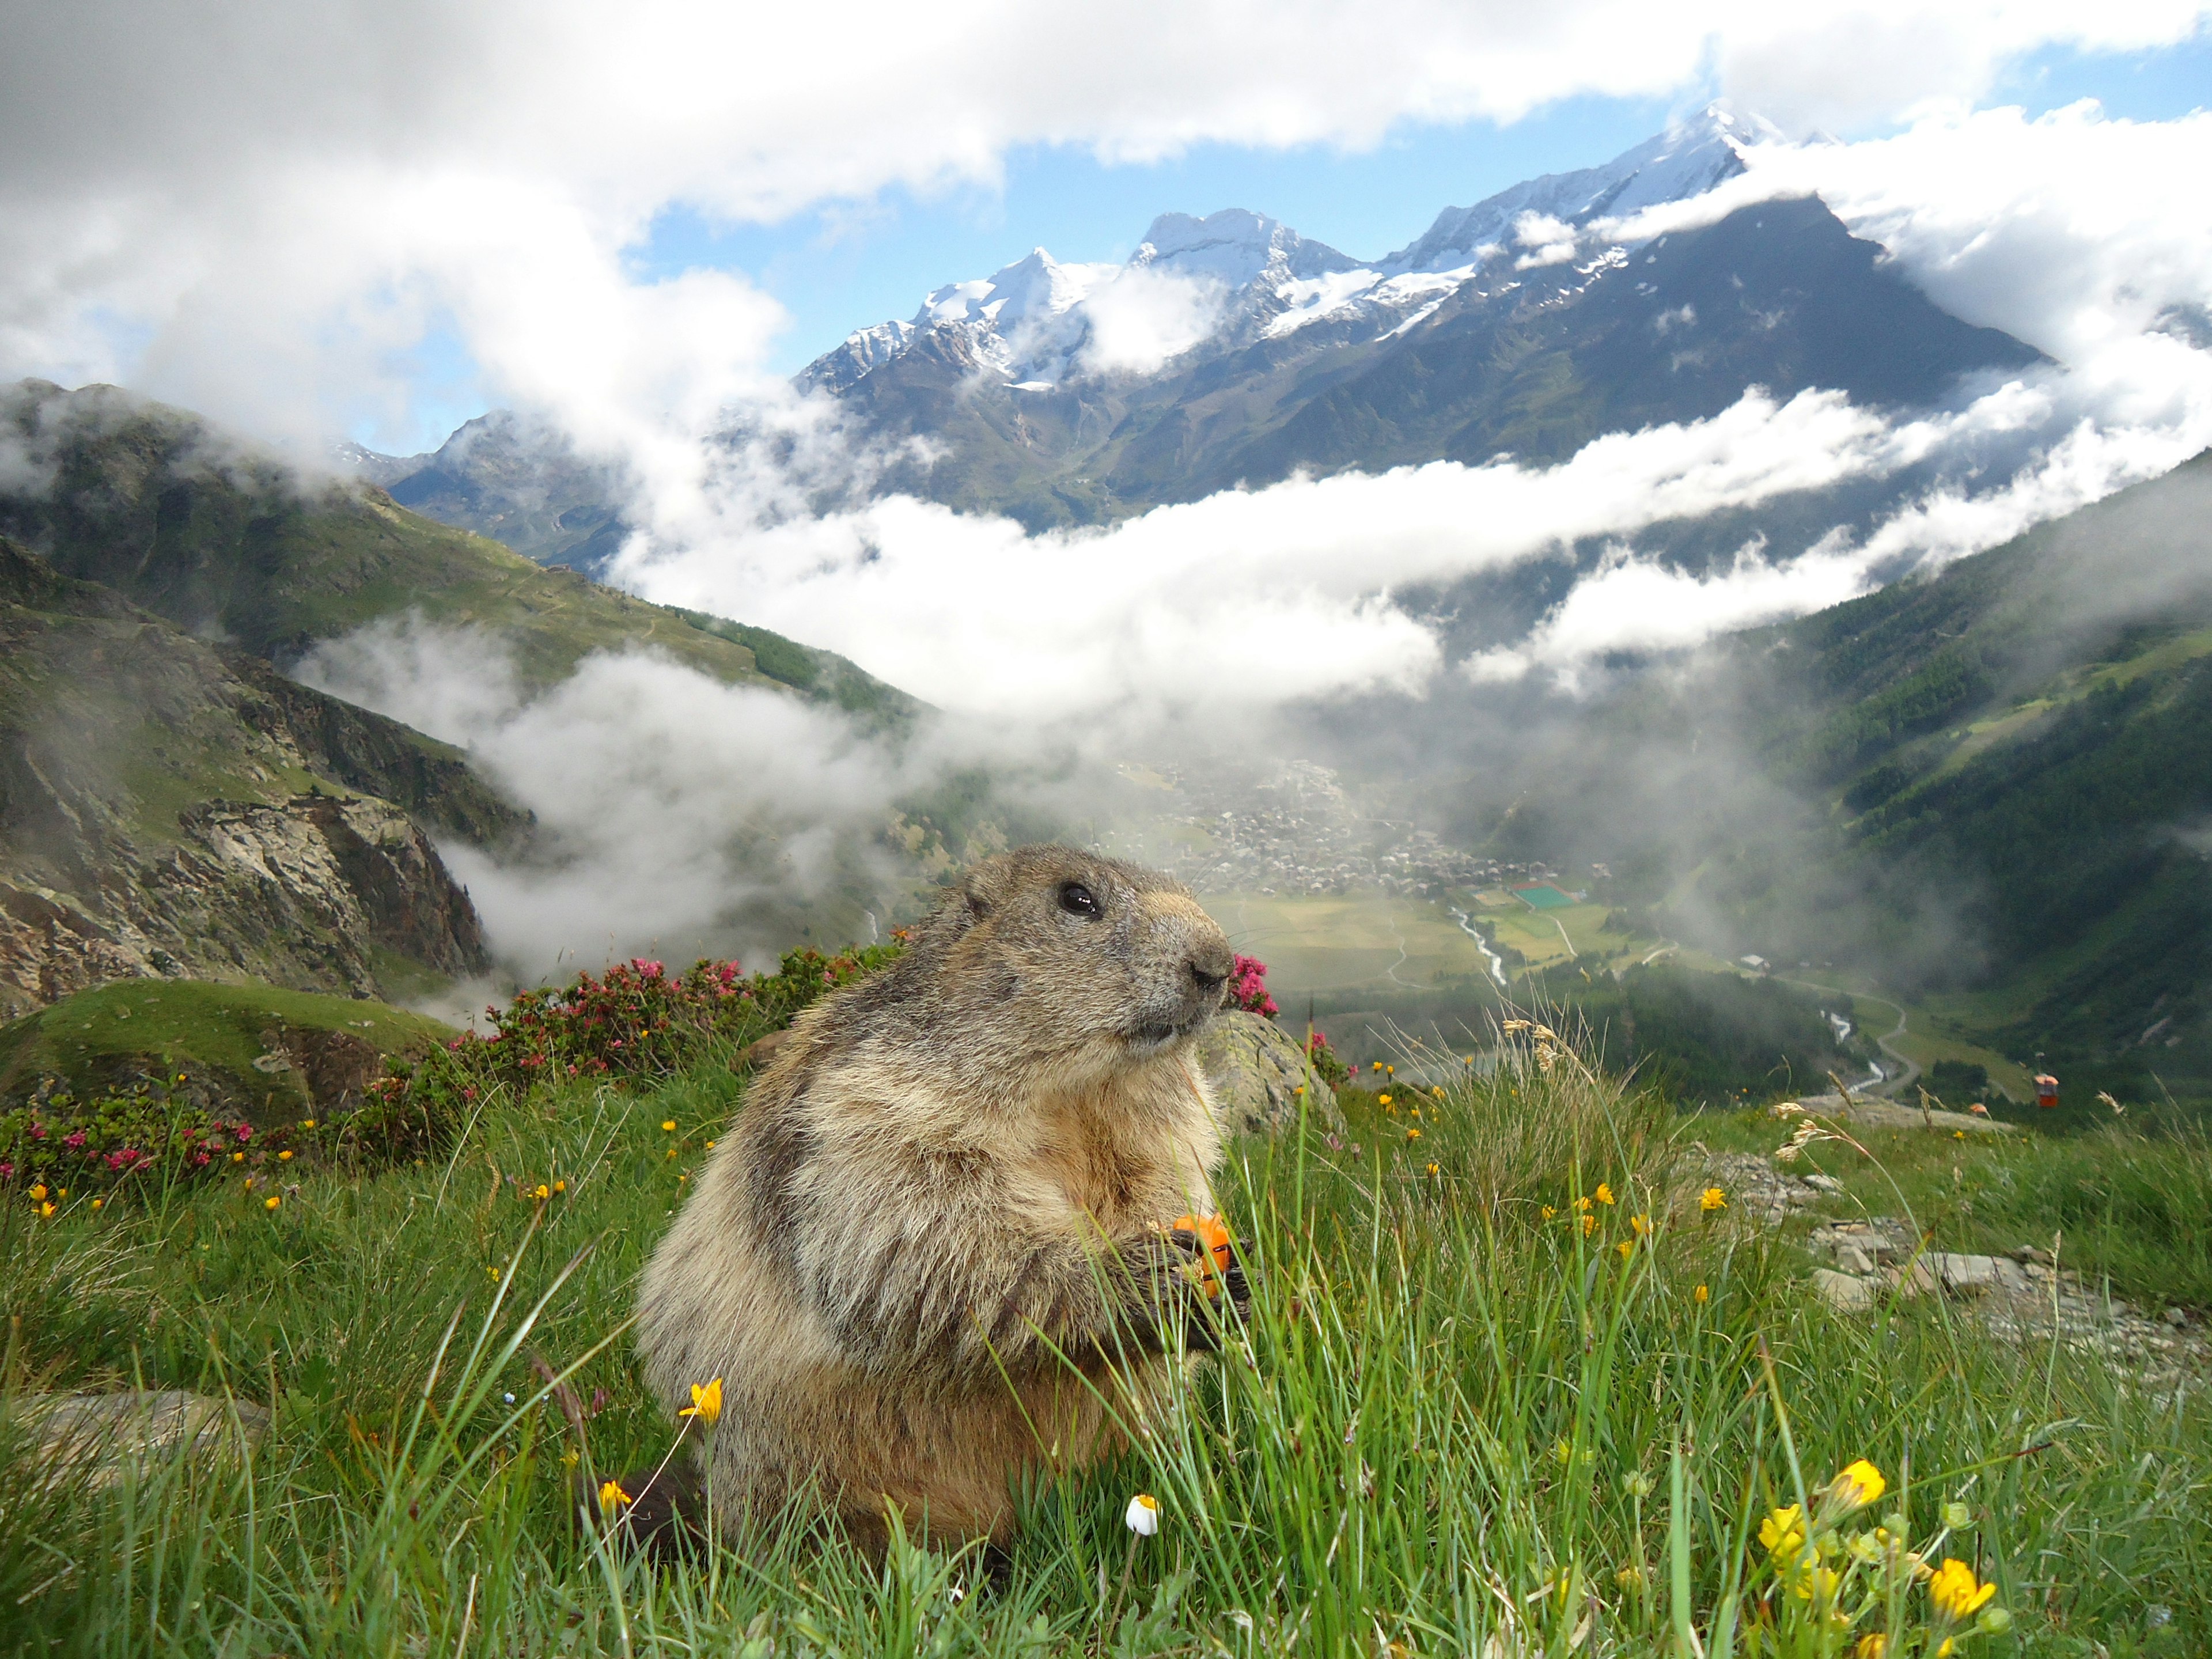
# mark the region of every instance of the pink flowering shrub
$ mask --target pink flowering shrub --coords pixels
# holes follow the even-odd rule
[[[1341,1087],[1350,1080],[1351,1071],[1333,1049],[1323,1032],[1316,1028],[1310,1033],[1307,1046],[1309,1060],[1319,1077],[1333,1088]]]
[[[237,1168],[233,1154],[245,1150],[256,1136],[249,1123],[214,1115],[168,1087],[142,1081],[131,1088],[81,1101],[63,1091],[0,1115],[0,1183],[43,1184],[90,1194],[129,1183],[145,1183],[211,1176]],[[243,1161],[250,1168],[268,1164],[285,1150],[307,1151],[318,1137],[300,1125],[265,1132]]]
[[[1239,954],[1235,957],[1230,987],[1230,1006],[1272,1018],[1279,1012],[1278,1005],[1268,993],[1265,983],[1266,964],[1254,957]]]
[[[827,956],[811,949],[787,952],[775,973],[745,976],[737,962],[702,959],[681,975],[670,975],[663,963],[638,957],[595,975],[584,971],[566,987],[526,989],[502,1007],[487,1007],[494,1035],[466,1034],[425,1056],[394,1063],[389,1074],[375,1085],[386,1136],[438,1138],[441,1124],[457,1122],[489,1090],[501,1086],[522,1091],[542,1081],[657,1079],[719,1052],[730,1053],[783,1025],[818,997],[893,960],[903,947],[895,943]]]

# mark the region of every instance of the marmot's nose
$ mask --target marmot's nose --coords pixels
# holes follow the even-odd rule
[[[1225,983],[1234,966],[1233,956],[1224,945],[1209,941],[1195,947],[1188,959],[1188,972],[1201,994],[1216,994]]]

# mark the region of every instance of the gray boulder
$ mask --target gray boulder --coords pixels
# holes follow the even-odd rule
[[[1196,1057],[1221,1106],[1223,1127],[1228,1133],[1273,1134],[1297,1125],[1303,1106],[1314,1122],[1330,1128],[1342,1128],[1343,1120],[1332,1090],[1309,1065],[1297,1041],[1274,1022],[1249,1012],[1237,1010],[1218,1017],[1197,1042]],[[1304,1103],[1296,1091],[1304,1085],[1311,1100]]]
[[[270,1415],[264,1407],[246,1401],[225,1401],[178,1389],[33,1397],[21,1402],[21,1413],[39,1441],[39,1460],[51,1478],[64,1478],[70,1471],[83,1469],[94,1490],[114,1486],[133,1471],[143,1473],[179,1455],[188,1458],[217,1458],[256,1446],[266,1432]]]

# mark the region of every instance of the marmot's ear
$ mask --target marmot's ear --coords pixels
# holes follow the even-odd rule
[[[981,861],[971,868],[963,880],[962,890],[971,921],[980,921],[989,916],[1000,905],[1011,872],[1004,857],[995,857]]]

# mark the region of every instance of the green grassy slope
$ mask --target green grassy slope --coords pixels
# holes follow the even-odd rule
[[[372,488],[309,478],[191,414],[101,386],[71,392],[28,380],[0,392],[0,417],[52,471],[46,487],[0,494],[0,529],[20,537],[68,574],[106,584],[191,631],[225,640],[280,661],[374,621],[406,617],[495,632],[510,649],[526,684],[551,684],[592,651],[651,647],[725,682],[778,684],[816,697],[821,654],[757,630],[817,667],[805,681],[763,667],[752,646],[684,614],[641,601],[564,569],[546,569],[495,542],[416,516]],[[842,659],[835,659],[845,696],[878,709],[909,715],[918,705]]]
[[[187,981],[133,981],[82,991],[0,1027],[0,1100],[15,1100],[52,1080],[80,1099],[138,1080],[186,1079],[180,1097],[253,1112],[312,1109],[312,1074],[289,1059],[279,1067],[269,1059],[295,1048],[326,1051],[330,1036],[343,1038],[347,1048],[392,1054],[455,1035],[437,1021],[373,1000],[296,992],[260,983],[222,984]]]
[[[1032,1492],[1000,1573],[950,1549],[899,1548],[886,1570],[829,1540],[769,1525],[665,1569],[578,1532],[567,1498],[574,1478],[652,1466],[678,1431],[646,1394],[625,1330],[640,1268],[743,1087],[717,1066],[641,1095],[576,1087],[494,1103],[447,1155],[379,1178],[309,1171],[273,1212],[234,1182],[33,1217],[19,1200],[0,1212],[0,1310],[11,1337],[0,1416],[0,1644],[25,1655],[368,1654],[1065,1656],[1747,1652],[1851,1652],[1869,1615],[1840,1642],[1777,1643],[1807,1607],[1771,1579],[1759,1523],[1856,1459],[1872,1460],[1891,1489],[1850,1527],[1887,1524],[1994,1579],[2014,1633],[1961,1636],[1955,1656],[2186,1654],[2212,1611],[2212,1419],[2200,1389],[2157,1390],[2094,1352],[1992,1340],[1964,1307],[1926,1297],[1856,1317],[1832,1314],[1807,1288],[1799,1220],[1769,1228],[1738,1207],[1706,1216],[1673,1154],[1689,1135],[1771,1146],[1775,1127],[1705,1119],[1674,1132],[1608,1086],[1527,1065],[1432,1103],[1423,1140],[1362,1115],[1360,1158],[1320,1135],[1241,1148],[1222,1186],[1225,1210],[1256,1265],[1250,1334],[1194,1376],[1157,1431],[1120,1459]],[[2154,1162],[2077,1145],[2074,1157],[1948,1139],[1899,1170],[1940,1243],[2047,1242],[2074,1179],[2121,1175],[2131,1200],[2111,1216],[2171,1257],[2170,1214],[2201,1257],[2212,1166],[2198,1147]],[[228,1393],[272,1413],[251,1462],[165,1469],[107,1492],[42,1465],[25,1431],[33,1395],[136,1384]],[[532,1354],[573,1374],[582,1441],[545,1398]],[[1816,1156],[1891,1213],[1897,1196],[1876,1172],[1823,1146]],[[1133,1542],[1121,1517],[1134,1492],[1157,1497],[1158,1535]],[[1571,1207],[1604,1182],[1587,1240]],[[1904,1589],[1903,1619],[1922,1621],[1925,1591]]]

